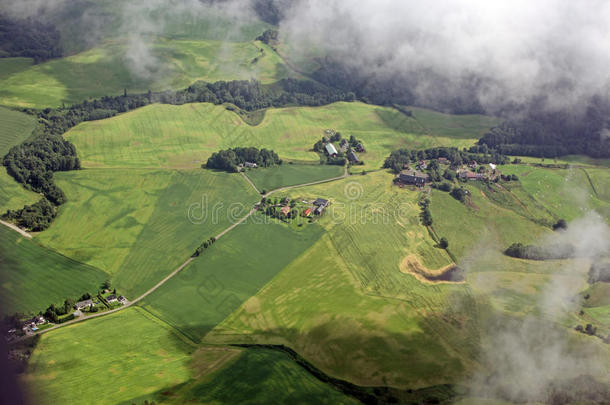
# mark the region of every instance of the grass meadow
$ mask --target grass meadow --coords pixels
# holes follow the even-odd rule
[[[234,42],[225,42],[221,40],[199,40],[158,38],[151,46],[151,51],[156,63],[150,67],[150,71],[140,75],[134,73],[126,59],[127,46],[125,40],[109,41],[97,47],[66,57],[28,66],[21,59],[11,62],[3,62],[10,71],[0,76],[0,105],[37,108],[56,107],[77,103],[89,98],[122,94],[125,88],[131,93],[184,88],[198,80],[210,81],[244,79],[257,79],[265,83],[273,82],[292,74],[282,63],[281,59],[266,45],[258,41]]]
[[[328,165],[318,165],[312,164],[308,165],[300,164],[290,164],[284,163],[283,165],[266,168],[260,168],[247,171],[246,174],[259,190],[264,190],[269,191],[281,187],[301,184],[318,181],[341,176],[344,172],[344,168],[340,166]]]
[[[56,174],[57,183],[66,193],[68,200],[61,208],[58,216],[49,229],[36,236],[38,242],[72,258],[99,268],[110,274],[112,282],[131,300],[145,291],[186,260],[203,241],[215,235],[230,225],[233,217],[243,216],[259,197],[240,175],[200,170],[193,171],[88,169]],[[231,207],[234,202],[241,205]]]
[[[282,158],[317,163],[320,156],[311,150],[315,142],[322,137],[326,128],[332,128],[339,131],[345,136],[354,135],[363,142],[368,152],[359,155],[367,169],[380,167],[390,151],[401,147],[421,148],[441,145],[463,147],[471,145],[488,126],[489,120],[476,116],[457,117],[458,121],[484,122],[458,131],[454,127],[429,130],[421,126],[420,122],[432,122],[435,114],[444,115],[427,111],[420,120],[417,110],[411,118],[391,108],[369,105],[357,102],[349,103],[342,102],[320,107],[293,107],[268,110],[262,122],[256,126],[247,125],[239,116],[223,107],[204,103],[179,106],[161,105],[152,105],[110,119],[80,124],[66,134],[67,139],[74,143],[85,166],[90,167],[157,167],[190,168],[198,167],[215,151],[229,147],[242,146],[266,147],[275,150]]]
[[[0,107],[0,157],[4,156],[12,146],[19,144],[30,136],[36,124],[36,119],[32,116],[19,112]],[[16,209],[21,208],[25,205],[34,203],[40,198],[38,194],[26,190],[11,177],[7,173],[6,168],[2,166],[0,169],[0,214],[4,213],[7,209]],[[0,68],[2,65],[3,61],[0,57]]]
[[[256,213],[247,223],[237,227],[206,251],[185,269],[145,299],[143,307],[198,342],[202,337],[260,289],[293,260],[318,240],[324,230],[316,224],[308,224],[297,231],[276,222],[260,223],[268,218]]]
[[[205,343],[267,343],[288,345],[326,373],[362,385],[386,385],[414,388],[454,381],[474,365],[473,358],[478,343],[477,305],[465,284],[426,284],[400,271],[402,259],[411,254],[417,255],[428,267],[437,268],[450,263],[450,258],[437,247],[418,221],[417,192],[391,186],[392,176],[383,171],[331,183],[291,190],[291,197],[309,199],[315,197],[329,198],[332,203],[325,215],[316,222],[327,230],[323,237],[286,267],[257,294],[248,300],[204,338]],[[390,212],[388,221],[376,223],[372,215],[386,206]],[[349,190],[359,190],[363,190],[358,198]],[[360,222],[361,213],[366,217]]]
[[[185,382],[190,378],[189,361],[195,347],[165,324],[138,308],[130,308],[118,313],[62,328],[43,335],[30,360],[23,379],[34,395],[37,403],[48,404],[67,403],[114,404],[131,400]]]
[[[0,275],[0,308],[4,314],[19,312],[28,313],[37,313],[44,310],[51,304],[61,304],[66,297],[77,298],[86,292],[94,293],[109,276],[103,271],[83,264],[41,246],[21,236],[12,230],[0,225],[0,267],[2,271]]]
[[[331,386],[320,381],[295,362],[286,354],[274,350],[258,348],[251,348],[240,351],[236,358],[220,370],[201,377],[180,388],[163,402],[168,404],[197,403],[232,404],[290,403],[327,404],[357,404],[361,402],[343,394]]]

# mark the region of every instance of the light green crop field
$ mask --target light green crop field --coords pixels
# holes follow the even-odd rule
[[[284,163],[283,165],[275,166],[267,168],[260,168],[247,171],[246,174],[252,181],[259,190],[264,190],[269,191],[281,187],[308,183],[332,178],[341,176],[344,172],[344,168],[340,166],[330,165],[316,165],[288,164]]]
[[[16,57],[9,57],[5,58],[0,58],[0,79],[11,76],[11,75],[25,70],[29,68],[33,63],[32,58]]]
[[[35,396],[36,402],[44,404],[77,403],[114,404],[156,392],[187,381],[191,378],[188,363],[194,348],[168,326],[138,308],[129,309],[94,320],[70,326],[42,335],[40,341],[31,358],[23,380]]]
[[[101,270],[82,264],[48,249],[42,247],[4,226],[0,226],[0,266],[2,270],[0,274],[0,308],[4,314],[19,312],[28,313],[37,313],[44,310],[51,304],[61,304],[66,297],[77,298],[87,291],[92,292],[97,291],[102,283],[108,276]]]
[[[247,182],[239,175],[208,171],[200,169],[191,171],[151,170],[112,170],[91,169],[56,174],[57,183],[67,195],[68,202],[61,206],[60,212],[50,228],[37,236],[38,242],[77,260],[97,267],[109,273],[113,282],[130,299],[145,291],[186,260],[203,241],[217,234],[231,224],[232,219],[246,214],[250,206],[260,198]]]
[[[210,343],[268,343],[288,345],[326,373],[362,385],[386,385],[415,388],[453,381],[472,367],[478,339],[477,306],[466,284],[434,284],[421,282],[411,275],[401,273],[401,263],[408,255],[415,255],[422,263],[435,269],[451,263],[444,251],[434,247],[431,238],[419,223],[418,192],[391,186],[392,176],[384,171],[330,183],[291,190],[291,196],[300,200],[322,197],[331,199],[331,205],[317,222],[328,230],[324,237],[291,263],[260,292],[246,302],[203,339]]]
[[[359,156],[365,163],[364,168],[379,168],[390,151],[401,147],[418,148],[437,146],[441,145],[463,147],[472,145],[485,126],[479,127],[477,131],[466,130],[456,133],[452,127],[450,131],[429,132],[416,122],[419,113],[414,113],[415,118],[410,118],[391,108],[369,105],[357,102],[349,103],[342,102],[320,107],[294,107],[268,110],[262,122],[254,127],[246,124],[235,113],[228,111],[223,107],[204,103],[179,106],[163,105],[152,105],[110,119],[80,124],[66,134],[67,139],[74,143],[85,166],[90,167],[196,167],[206,160],[215,151],[229,147],[244,146],[266,147],[274,150],[283,158],[318,163],[319,155],[312,151],[313,144],[323,136],[325,129],[332,128],[339,131],[345,136],[354,135],[363,141],[367,151]],[[428,115],[438,114],[428,111]]]
[[[197,380],[179,389],[176,393],[172,393],[164,403],[176,403],[251,404],[271,403],[282,404],[292,403],[305,404],[359,404],[360,402],[339,392],[332,387],[320,381],[295,362],[286,354],[270,349],[251,348],[242,351],[234,361],[217,372]]]
[[[41,108],[78,103],[88,98],[122,94],[125,88],[131,93],[184,88],[198,80],[212,81],[256,78],[267,84],[291,75],[277,55],[266,45],[258,41],[242,42],[225,42],[218,40],[172,40],[160,38],[150,45],[152,62],[142,68],[141,61],[134,61],[132,66],[126,56],[128,48],[124,40],[113,41],[68,57],[49,61],[18,70],[13,68],[13,73],[0,76],[0,105]]]
[[[610,203],[607,199],[607,189],[610,182],[610,176],[602,169],[584,169],[580,168],[562,169],[543,168],[525,165],[505,165],[500,168],[503,173],[517,175],[524,190],[540,204],[557,217],[565,219],[569,221],[582,216],[586,211],[593,209],[597,211],[610,222]],[[592,181],[587,176],[588,172],[593,175]],[[591,185],[595,185],[595,191]]]
[[[11,147],[20,143],[30,136],[36,124],[35,117],[19,112],[0,107],[0,159],[4,156]],[[5,167],[0,167],[0,214],[4,213],[7,209],[16,209],[21,208],[26,204],[31,204],[35,202],[40,198],[38,194],[29,191],[25,189],[12,178],[8,175]],[[0,57],[0,69],[2,60]]]
[[[209,331],[260,289],[274,276],[318,239],[324,230],[314,223],[295,230],[274,222],[260,224],[268,218],[258,213],[245,224],[239,226],[209,248],[188,267],[146,298],[143,305],[148,310],[189,336],[197,342]]]

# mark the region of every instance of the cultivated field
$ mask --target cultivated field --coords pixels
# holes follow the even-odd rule
[[[266,168],[260,168],[247,171],[246,174],[252,181],[259,190],[264,190],[269,191],[281,187],[308,183],[327,179],[341,176],[344,172],[344,168],[339,166],[327,165],[318,165],[312,164],[308,165],[296,164],[288,164],[284,163],[283,165]]]
[[[97,267],[109,273],[114,284],[129,298],[134,298],[145,291],[186,260],[203,241],[225,229],[236,219],[244,215],[259,197],[241,176],[201,170],[187,171],[155,170],[111,170],[89,169],[56,174],[57,182],[67,195],[68,202],[62,206],[59,215],[48,230],[37,236],[38,242],[77,260]],[[234,202],[240,205],[231,207]]]
[[[44,310],[51,304],[60,304],[68,297],[76,299],[86,292],[95,292],[108,277],[103,271],[83,264],[42,247],[4,226],[0,226],[0,267],[2,271],[0,275],[0,307],[3,314],[19,312],[28,313],[37,313]]]
[[[259,223],[269,219],[260,214],[255,214],[246,224],[240,225],[207,250],[183,271],[145,299],[143,307],[178,329],[197,342],[214,327],[260,289],[287,265],[318,240],[324,230],[315,224],[309,224],[296,231],[275,222]]]
[[[391,150],[402,147],[469,146],[488,127],[489,121],[478,116],[464,116],[457,120],[469,120],[476,131],[469,127],[456,130],[453,125],[432,130],[422,127],[421,122],[428,125],[438,113],[427,111],[420,120],[417,110],[412,118],[388,107],[380,107],[357,102],[347,103],[343,102],[321,107],[293,107],[268,110],[262,122],[256,126],[247,125],[239,116],[223,107],[209,104],[190,104],[181,106],[151,105],[129,113],[106,120],[83,123],[67,133],[65,137],[75,144],[85,167],[198,167],[212,153],[223,148],[239,146],[253,146],[273,149],[283,158],[318,163],[319,155],[311,151],[314,143],[322,137],[326,128],[332,128],[339,131],[345,136],[354,135],[363,141],[367,151],[360,156],[368,170],[379,168]],[[476,125],[471,122],[483,122]]]
[[[44,404],[75,403],[117,404],[124,401],[128,403],[144,395],[152,395],[164,389],[188,381],[190,377],[188,365],[194,347],[168,326],[138,308],[131,308],[96,320],[70,326],[43,335],[31,359],[23,380],[36,395],[36,402]]]

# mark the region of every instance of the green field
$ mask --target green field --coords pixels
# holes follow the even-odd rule
[[[246,174],[259,190],[264,190],[269,191],[281,187],[308,183],[332,178],[341,176],[344,172],[344,168],[339,166],[327,165],[312,165],[286,164],[265,168],[260,168],[247,171]]]
[[[81,102],[86,98],[122,94],[125,88],[131,93],[185,88],[197,80],[211,81],[255,78],[265,83],[276,81],[291,74],[276,54],[266,45],[258,41],[244,42],[224,42],[219,40],[199,41],[158,39],[152,46],[152,53],[156,64],[145,74],[135,75],[125,60],[126,46],[123,40],[110,42],[74,55],[30,66],[16,61],[9,67],[20,66],[19,70],[14,68],[13,73],[0,76],[0,105],[38,108],[53,107]],[[257,63],[251,62],[258,57]]]
[[[184,270],[145,299],[143,306],[196,341],[200,340],[203,336],[261,288],[288,264],[319,239],[323,231],[317,224],[309,224],[296,231],[275,222],[259,223],[269,219],[257,213],[248,223],[237,227],[206,251]]]
[[[474,122],[484,121],[476,130],[439,127],[433,133],[421,126],[420,122],[432,122],[434,115],[443,115],[427,111],[420,120],[417,110],[411,118],[391,108],[374,106],[357,102],[351,103],[342,102],[320,107],[293,107],[268,110],[262,122],[254,127],[246,124],[234,113],[222,107],[209,104],[190,104],[181,106],[161,105],[151,105],[126,114],[100,121],[83,123],[67,133],[65,137],[75,144],[85,167],[171,167],[176,168],[197,167],[215,151],[229,147],[244,146],[266,147],[275,150],[281,158],[313,162],[319,162],[319,155],[311,150],[314,143],[322,137],[326,128],[332,128],[341,132],[345,136],[354,135],[363,141],[367,151],[360,156],[368,170],[379,168],[391,150],[402,147],[413,148],[439,146],[454,146],[463,147],[471,145],[486,128],[489,120],[476,116],[456,118],[460,121],[470,118]]]
[[[36,122],[34,117],[23,113],[0,107],[0,159],[4,156],[12,146],[19,144],[30,136],[35,126]],[[0,167],[0,214],[4,213],[7,209],[16,209],[21,208],[25,205],[34,203],[40,198],[38,194],[26,190],[11,177],[8,175],[5,167]],[[0,66],[3,61],[0,57]]]
[[[190,374],[188,364],[194,348],[169,327],[138,308],[132,308],[106,316],[96,320],[70,326],[43,335],[31,358],[23,381],[28,384],[38,404],[75,403],[114,404],[154,393],[160,390],[188,381]]]
[[[291,197],[298,198],[329,197],[332,203],[324,217],[317,222],[328,231],[323,238],[293,261],[260,292],[246,302],[204,338],[204,342],[215,343],[235,342],[285,344],[297,351],[317,367],[334,377],[345,379],[360,385],[386,385],[415,388],[455,381],[474,365],[472,359],[478,342],[477,307],[466,285],[426,284],[401,271],[401,261],[411,253],[433,269],[450,263],[450,259],[434,243],[419,222],[416,201],[419,193],[391,186],[392,176],[382,171],[326,184],[291,190]],[[352,182],[356,182],[363,188],[360,198],[345,190],[357,188]],[[376,221],[375,214],[386,209],[387,221],[380,217]],[[472,310],[472,314],[464,313],[464,308]]]
[[[51,304],[61,304],[66,297],[77,298],[87,291],[94,292],[98,290],[101,284],[108,276],[101,270],[82,264],[36,244],[4,226],[0,226],[0,268],[2,268],[0,290],[0,307],[4,314],[17,312],[36,313],[43,311]]]
[[[505,165],[500,168],[504,174],[517,174],[524,190],[534,199],[557,217],[565,219],[569,221],[582,216],[587,211],[591,209],[596,210],[610,222],[610,202],[606,191],[610,185],[610,177],[605,169],[584,169],[580,168],[562,169],[543,168],[525,165]],[[590,182],[587,176],[588,172],[592,176]],[[595,189],[591,186],[593,182]]]
[[[317,404],[360,404],[355,399],[346,396],[332,387],[321,382],[283,353],[268,349],[250,348],[243,351],[236,360],[216,373],[208,375],[181,388],[163,403],[187,403],[242,404],[280,403]]]
[[[113,282],[131,300],[145,291],[186,260],[203,241],[215,235],[230,225],[232,216],[243,216],[259,197],[240,175],[198,170],[189,171],[90,169],[56,174],[57,184],[64,190],[68,199],[50,228],[37,236],[37,241],[79,261],[95,266],[109,273]],[[188,217],[189,209],[193,215],[192,222]],[[234,203],[241,204],[235,208],[230,206]]]

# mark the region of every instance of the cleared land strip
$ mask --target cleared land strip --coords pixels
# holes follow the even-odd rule
[[[92,315],[84,316],[41,330],[34,333],[12,341],[9,344],[15,343],[26,339],[30,337],[44,333],[66,326],[87,320],[117,312],[127,308],[137,303],[156,290],[190,264],[195,259],[191,257],[151,288],[141,295],[132,301],[118,308]],[[340,180],[350,176],[346,167],[344,175],[328,179],[291,186],[281,187],[271,191],[263,196],[266,197],[274,193],[295,188],[303,187]],[[257,210],[253,208],[243,217],[221,232],[216,237],[217,240],[236,227],[245,221]],[[17,231],[27,237],[32,237],[28,233],[13,225],[0,220],[3,224]]]
[[[0,224],[4,225],[8,227],[17,232],[23,236],[30,239],[32,238],[32,235],[30,234],[26,231],[13,224],[0,220]]]

